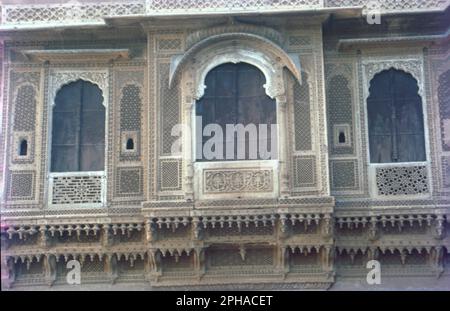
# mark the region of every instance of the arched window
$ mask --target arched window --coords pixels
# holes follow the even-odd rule
[[[89,82],[79,80],[63,87],[56,95],[52,118],[52,139],[51,162],[51,172],[58,172],[95,171],[100,171],[104,170],[105,145],[105,108],[102,104],[103,100],[102,93],[99,87]]]
[[[367,101],[370,153],[371,163],[409,162],[422,161],[426,161],[423,112],[422,107],[422,100],[418,93],[418,87],[417,82],[409,73],[394,69],[390,69],[377,74],[372,80],[370,86],[370,95]]]
[[[200,157],[197,149],[197,161],[214,160],[242,160],[273,159],[275,153],[271,146],[272,125],[276,125],[276,101],[267,96],[264,89],[265,79],[264,74],[256,67],[246,63],[235,64],[227,63],[216,67],[207,74],[205,81],[206,88],[204,95],[196,104],[196,116],[202,119],[202,133],[209,124],[216,124],[221,128],[223,137],[221,146],[214,146],[220,150],[220,155],[214,158]],[[242,125],[247,130],[244,135],[232,133],[228,125]],[[203,150],[211,137],[203,135],[202,144]],[[251,129],[256,129],[257,135],[250,135]],[[271,152],[270,159],[267,154],[263,155],[264,151]],[[218,135],[218,133],[211,134],[211,136]],[[245,149],[240,147],[245,145]]]

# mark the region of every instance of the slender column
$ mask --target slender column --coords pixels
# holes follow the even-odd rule
[[[289,187],[289,183],[288,164],[288,154],[287,150],[288,146],[285,142],[287,135],[287,124],[286,120],[287,106],[287,101],[286,96],[282,95],[276,97],[276,99],[278,110],[277,116],[278,130],[278,143],[279,149],[278,154],[280,166],[280,194],[282,197],[286,197],[290,195]]]
[[[188,201],[194,201],[194,170],[193,163],[195,162],[195,158],[192,157],[192,146],[194,142],[192,135],[192,131],[196,130],[192,128],[195,124],[195,122],[192,122],[193,114],[193,108],[195,105],[195,100],[190,96],[188,96],[183,106],[184,110],[183,115],[184,115],[183,138],[183,156],[185,163],[185,168],[186,172],[185,176],[185,199]]]

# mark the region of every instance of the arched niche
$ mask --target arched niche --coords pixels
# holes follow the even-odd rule
[[[82,71],[72,70],[68,71],[64,70],[65,71],[57,71],[51,72],[49,92],[50,103],[53,107],[55,103],[55,98],[58,91],[65,85],[69,84],[78,80],[82,80],[90,82],[98,86],[102,92],[103,100],[103,105],[108,108],[108,72],[103,70],[95,71]]]
[[[301,82],[301,75],[300,62],[297,56],[289,55],[279,46],[273,42],[263,37],[254,34],[238,33],[227,33],[209,37],[193,45],[187,52],[182,55],[176,56],[172,59],[170,72],[169,85],[171,87],[182,79],[183,83],[188,83],[192,92],[192,97],[198,99],[204,94],[204,80],[208,72],[213,68],[228,62],[234,63],[245,62],[255,66],[263,72],[266,78],[266,92],[268,96],[272,98],[284,94],[284,88],[282,70],[286,68]],[[182,76],[189,70],[188,80]]]

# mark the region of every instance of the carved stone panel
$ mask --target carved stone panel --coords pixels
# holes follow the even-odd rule
[[[34,198],[35,175],[34,171],[13,171],[15,172],[10,172],[8,184],[8,193],[7,197],[10,202],[12,200],[17,201],[22,201],[33,200]]]

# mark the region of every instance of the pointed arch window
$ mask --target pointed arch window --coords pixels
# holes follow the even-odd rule
[[[55,106],[53,107],[52,122],[51,172],[104,171],[105,146],[105,108],[102,103],[103,101],[102,92],[98,86],[92,83],[82,80],[78,80],[62,87],[57,94],[55,98]]]
[[[371,163],[419,162],[426,161],[425,141],[424,132],[424,121],[422,105],[422,100],[418,92],[418,87],[417,82],[412,75],[400,70],[390,69],[381,72],[374,77],[370,83],[369,96],[367,101],[370,153]]]

